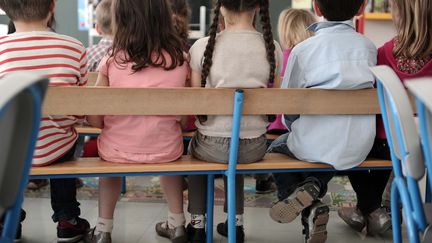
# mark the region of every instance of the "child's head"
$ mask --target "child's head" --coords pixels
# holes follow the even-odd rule
[[[134,63],[132,67],[133,71],[136,72],[148,67],[160,67],[166,70],[171,70],[184,64],[185,58],[183,50],[182,42],[176,33],[172,21],[172,14],[169,3],[165,0],[114,0],[112,5],[113,17],[113,29],[114,37],[111,55],[114,59],[116,63],[123,66],[127,63]]]
[[[174,26],[177,32],[184,42],[185,43],[187,43],[189,34],[189,19],[191,12],[191,10],[189,4],[187,0],[169,0],[171,6],[173,21]]]
[[[292,48],[301,42],[305,40],[313,35],[313,33],[307,30],[307,27],[313,24],[316,20],[315,16],[310,12],[306,10],[296,9],[286,9],[280,14],[278,24],[278,32],[280,43],[283,49],[288,49]]]
[[[364,11],[365,6],[368,0],[314,0],[314,9],[316,13],[319,17],[323,16],[326,20],[331,21],[344,21],[352,19],[357,15],[361,15]]]
[[[96,8],[96,29],[98,33],[104,36],[112,36],[111,20],[112,20],[111,14],[111,10],[112,0],[104,0],[100,2]]]
[[[29,22],[42,21],[46,20],[48,22],[51,18],[53,14],[55,6],[55,0],[0,0],[0,8],[4,10],[8,16],[12,21]]]
[[[400,57],[413,58],[413,59],[429,57],[432,53],[432,0],[392,0],[390,1],[393,18],[396,26],[397,34],[397,43],[394,51],[396,56]]]
[[[212,64],[213,55],[219,23],[221,11],[223,16],[228,23],[235,21],[237,16],[241,14],[246,14],[250,16],[250,25],[253,27],[255,12],[259,7],[260,17],[267,54],[267,60],[269,61],[270,67],[269,82],[273,82],[275,78],[276,65],[275,54],[275,47],[270,20],[269,7],[269,0],[217,0],[215,5],[214,14],[214,18],[209,30],[209,40],[204,53],[204,59],[201,77],[201,84],[204,88],[206,80],[209,75]]]

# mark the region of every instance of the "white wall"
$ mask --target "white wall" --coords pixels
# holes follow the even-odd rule
[[[366,20],[365,23],[365,35],[373,42],[374,42],[377,47],[380,47],[389,40],[393,38],[395,35],[395,28],[392,21],[388,20]]]

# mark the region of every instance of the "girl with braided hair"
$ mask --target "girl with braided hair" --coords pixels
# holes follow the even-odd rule
[[[208,37],[198,40],[190,49],[192,76],[192,87],[215,88],[266,88],[269,82],[274,82],[279,76],[282,53],[278,43],[273,40],[269,14],[269,0],[218,0],[215,5],[213,22],[210,28]],[[232,116],[204,116],[196,122],[198,130],[192,139],[189,148],[191,155],[201,160],[218,163],[227,163],[228,159],[232,122]],[[238,163],[251,163],[260,161],[264,157],[267,148],[265,135],[268,122],[266,116],[243,116],[241,124]],[[206,185],[206,176],[189,176],[189,211],[192,215],[191,222],[188,226],[188,235],[192,243],[205,242]],[[236,201],[237,222],[236,226],[237,234],[237,242],[244,242],[243,216],[244,204],[243,188],[244,184],[243,176],[238,175],[236,179],[237,196]],[[259,33],[253,26],[254,16],[258,10],[263,33]],[[222,236],[227,236],[227,222],[218,225],[217,230]],[[224,18],[225,29],[217,34],[220,15]]]

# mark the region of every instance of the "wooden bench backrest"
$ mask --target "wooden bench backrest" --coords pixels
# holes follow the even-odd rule
[[[149,88],[118,88],[96,87],[51,87],[48,91],[44,105],[43,114],[48,115],[172,115],[232,115],[235,89],[175,88],[171,89]],[[311,89],[244,89],[244,105],[243,114],[248,115],[283,114],[324,115],[335,115],[356,114],[360,115],[380,113],[377,96],[374,89],[350,91],[335,91]]]

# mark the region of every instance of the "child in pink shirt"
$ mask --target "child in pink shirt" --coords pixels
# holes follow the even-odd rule
[[[180,38],[176,34],[172,22],[170,7],[165,0],[114,0],[112,8],[114,21],[114,35],[113,48],[101,62],[96,86],[125,87],[184,87],[189,73],[189,68]],[[98,140],[99,155],[104,160],[116,163],[162,163],[174,161],[182,155],[183,147],[181,125],[179,116],[91,116],[87,118],[92,126],[102,128],[102,132]],[[121,178],[117,177],[99,178],[99,218],[95,228],[88,236],[87,242],[110,243],[115,205],[120,194]],[[182,176],[161,176],[161,185],[166,194],[169,210],[168,221],[157,225],[163,230],[164,236],[180,242],[186,242],[183,207]]]

